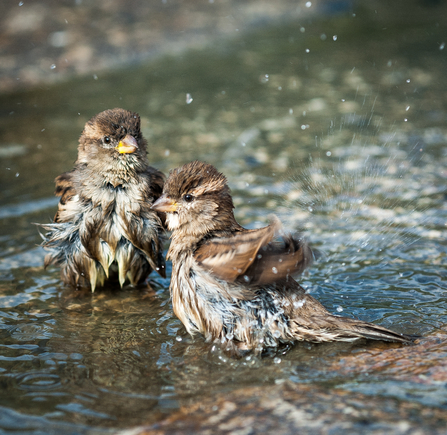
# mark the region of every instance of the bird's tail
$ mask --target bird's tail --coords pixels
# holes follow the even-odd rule
[[[392,331],[382,326],[359,320],[354,319],[342,318],[345,320],[341,326],[341,330],[346,334],[356,336],[356,337],[374,340],[378,340],[392,342],[411,343],[418,337],[399,333]],[[346,329],[342,328],[345,324]]]
[[[326,316],[311,316],[312,328],[305,328],[307,331],[300,325],[295,332],[302,339],[309,341],[320,342],[337,341],[352,342],[362,338],[376,340],[409,344],[419,337],[398,333],[390,330],[382,326],[355,319],[348,318],[334,315]]]

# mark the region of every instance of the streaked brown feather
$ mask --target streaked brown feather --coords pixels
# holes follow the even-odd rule
[[[49,252],[45,258],[45,266],[52,264],[60,266],[63,281],[72,286],[91,287],[93,291],[97,285],[102,285],[109,276],[109,269],[114,261],[118,265],[119,282],[122,286],[127,278],[134,285],[142,282],[152,270],[156,270],[161,276],[165,277],[165,264],[163,256],[163,228],[165,215],[151,210],[150,205],[161,195],[165,178],[162,173],[148,165],[146,154],[147,143],[140,132],[140,119],[138,114],[121,109],[114,109],[99,113],[87,122],[79,140],[78,157],[73,170],[56,177],[56,193],[60,200],[53,224],[42,225],[47,231],[43,245]],[[117,149],[118,143],[127,135],[131,135],[138,145],[130,154],[120,154]],[[109,142],[104,142],[105,135],[109,138]]]
[[[278,221],[276,221],[268,226],[260,229],[249,231],[251,230],[237,232],[229,237],[216,237],[206,240],[194,253],[194,257],[199,264],[219,278],[229,282],[234,282],[241,276],[245,274],[247,270],[254,262],[258,261],[258,251],[273,239]]]
[[[170,288],[174,311],[190,334],[202,333],[206,341],[218,343],[226,350],[233,353],[249,350],[261,352],[266,348],[297,341],[323,342],[334,341],[352,342],[363,338],[405,343],[411,343],[412,337],[391,331],[386,328],[359,320],[342,317],[329,313],[321,303],[311,296],[293,279],[292,275],[301,272],[313,262],[313,252],[306,242],[287,234],[281,234],[279,220],[275,220],[267,227],[256,230],[246,230],[237,223],[233,214],[233,204],[225,177],[210,165],[200,162],[192,162],[172,171],[167,179],[159,205],[161,209],[168,210],[166,220],[168,228],[172,230],[172,240],[168,255],[171,259],[173,268]]]
[[[295,238],[291,234],[282,235],[281,239],[274,242],[273,237],[280,235],[281,223],[275,216],[270,225],[260,229],[239,231],[229,237],[207,239],[193,254],[198,263],[219,278],[229,282],[238,282],[242,284],[254,286],[267,284],[277,281],[290,275],[296,275],[301,273],[313,263],[313,253],[309,245],[303,241]]]

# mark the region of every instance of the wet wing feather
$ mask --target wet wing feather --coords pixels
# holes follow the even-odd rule
[[[228,282],[238,282],[253,286],[259,286],[274,282],[291,275],[299,274],[312,263],[313,257],[312,251],[306,243],[288,235],[284,235],[281,241],[272,241],[281,228],[279,220],[275,218],[269,226],[260,229],[243,231],[230,237],[214,238],[207,241],[197,249],[194,255],[196,260],[201,266],[206,268],[216,276]]]

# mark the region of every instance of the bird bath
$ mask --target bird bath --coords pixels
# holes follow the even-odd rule
[[[233,41],[216,43],[212,50],[191,51],[134,68],[12,94],[0,96],[1,160],[0,314],[1,324],[0,379],[2,383],[0,428],[31,433],[98,433],[144,425],[166,431],[230,430],[229,415],[234,426],[272,424],[280,434],[302,427],[332,428],[334,433],[344,433],[343,424],[368,434],[379,428],[388,433],[400,433],[399,422],[434,433],[446,424],[447,281],[446,202],[447,156],[447,103],[445,36],[432,20],[396,24],[386,29],[373,18],[359,14],[259,30]],[[82,126],[95,112],[119,106],[140,113],[151,164],[165,172],[193,159],[206,160],[227,175],[235,201],[237,218],[243,226],[264,226],[273,212],[292,230],[302,229],[323,255],[299,282],[332,312],[367,320],[404,333],[422,336],[415,346],[375,343],[313,345],[305,343],[271,352],[262,358],[231,359],[198,337],[190,338],[172,312],[168,291],[169,280],[151,275],[151,289],[104,289],[93,294],[73,292],[62,287],[57,269],[42,270],[43,253],[35,222],[50,222],[58,202],[52,195],[54,177],[72,167]],[[238,420],[246,412],[248,421]]]

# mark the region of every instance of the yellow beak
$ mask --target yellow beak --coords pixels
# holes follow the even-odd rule
[[[173,212],[177,211],[178,204],[173,200],[167,196],[166,195],[162,195],[159,199],[152,204],[151,209],[156,211],[163,212]]]
[[[138,148],[138,145],[136,140],[133,136],[129,135],[126,135],[119,143],[117,147],[116,148],[120,154],[124,154],[131,153],[135,152]]]

